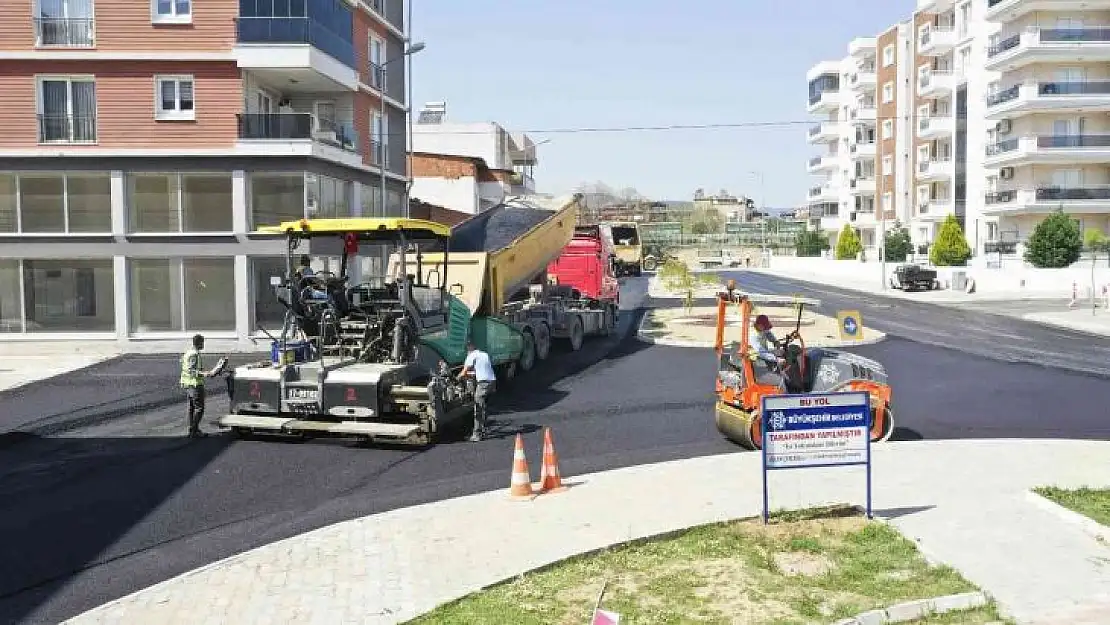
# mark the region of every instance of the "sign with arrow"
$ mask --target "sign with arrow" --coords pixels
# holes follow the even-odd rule
[[[839,311],[837,315],[840,338],[847,341],[861,341],[864,337],[862,318],[859,311],[850,310],[848,311]]]

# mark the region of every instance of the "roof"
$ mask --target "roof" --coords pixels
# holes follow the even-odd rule
[[[422,236],[449,237],[452,230],[447,226],[429,221],[418,219],[392,218],[325,218],[321,219],[306,219],[284,222],[276,226],[259,227],[258,232],[277,234],[296,232],[310,235],[331,235],[351,233],[366,235],[359,238],[372,238],[376,234],[392,234],[399,231]]]

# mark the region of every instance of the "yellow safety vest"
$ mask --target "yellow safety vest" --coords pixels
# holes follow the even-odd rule
[[[198,387],[202,385],[203,381],[201,371],[203,365],[201,353],[195,349],[189,349],[181,356],[181,364],[180,385],[187,388]]]

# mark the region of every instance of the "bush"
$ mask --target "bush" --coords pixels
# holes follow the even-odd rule
[[[851,260],[856,258],[862,251],[862,245],[855,231],[850,224],[845,224],[838,238],[836,248],[836,258],[839,260]]]
[[[1083,239],[1085,248],[1089,251],[1096,252],[1103,252],[1110,248],[1110,240],[1101,231],[1094,229],[1087,229],[1084,233]]]
[[[1066,268],[1079,260],[1082,246],[1078,222],[1058,208],[1037,225],[1028,240],[1024,257],[1026,261],[1038,268]]]
[[[800,257],[816,257],[831,248],[825,236],[821,232],[817,231],[805,230],[798,234],[795,241],[796,255]]]
[[[967,243],[965,236],[955,215],[949,214],[942,225],[939,233],[930,250],[930,262],[936,266],[963,266],[971,256],[971,250]]]
[[[893,228],[885,233],[884,238],[884,254],[886,262],[904,262],[912,250],[912,246],[911,237],[908,229],[896,222]]]

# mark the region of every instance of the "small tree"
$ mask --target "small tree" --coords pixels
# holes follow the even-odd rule
[[[668,291],[681,293],[683,297],[684,309],[687,315],[692,312],[696,292],[701,287],[719,284],[720,278],[715,274],[696,274],[691,271],[686,263],[678,259],[668,260],[660,269],[658,273]]]
[[[950,214],[946,218],[941,227],[937,237],[930,250],[930,262],[937,266],[963,266],[971,256],[971,251],[961,227],[955,215]]]
[[[1082,242],[1078,222],[1066,214],[1061,209],[1057,209],[1038,224],[1034,229],[1028,240],[1024,257],[1027,262],[1038,268],[1065,268],[1079,260],[1082,247]]]
[[[885,233],[884,238],[884,255],[887,262],[904,262],[912,249],[911,237],[908,229],[896,222],[893,228]]]
[[[836,258],[839,260],[849,260],[854,259],[859,255],[862,250],[862,245],[855,231],[850,224],[845,224],[838,238],[836,248]]]
[[[826,237],[821,232],[814,230],[806,230],[799,233],[796,237],[795,241],[796,255],[800,257],[814,257],[819,256],[826,250],[831,249]]]

